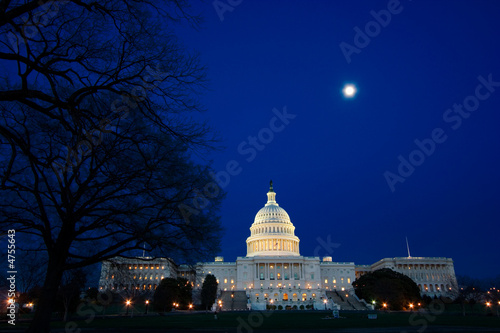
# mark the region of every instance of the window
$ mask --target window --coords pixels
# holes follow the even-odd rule
[[[227,283],[227,279],[228,278],[224,279],[224,283]]]
[[[351,279],[349,278],[347,278],[347,283],[351,284],[349,283],[351,283]]]
[[[324,282],[326,285],[328,283],[328,279],[325,279]]]
[[[264,273],[260,273],[260,280],[264,280]]]
[[[289,280],[288,273],[285,273],[284,275],[284,279],[287,280]]]
[[[272,273],[270,273],[270,279],[273,280],[274,280],[274,274]]]
[[[300,279],[298,277],[298,273],[294,273],[294,277],[296,281],[297,280]]]

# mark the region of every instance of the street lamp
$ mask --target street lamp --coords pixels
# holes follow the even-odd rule
[[[126,315],[128,315],[129,309],[130,304],[131,306],[131,301],[129,300],[127,300],[126,303]]]
[[[388,306],[387,304],[388,303],[383,303],[383,307],[386,311]]]
[[[327,299],[324,299],[325,310],[327,310],[326,303],[327,305]]]
[[[408,305],[410,306],[410,310],[413,311],[413,307],[415,306],[411,303]]]
[[[146,300],[145,303],[146,304],[145,309],[145,314],[149,313],[148,312],[149,302],[149,300]]]
[[[189,310],[192,310],[193,306],[193,304],[189,304]]]

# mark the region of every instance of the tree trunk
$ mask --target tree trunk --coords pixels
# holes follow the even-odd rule
[[[64,311],[63,322],[67,322],[68,312],[68,308],[69,306],[65,304],[64,309]]]
[[[61,256],[54,258],[49,258],[47,272],[39,301],[35,313],[33,320],[26,332],[31,333],[46,333],[50,332],[50,324],[52,311],[56,300],[58,289],[62,279],[64,258]]]

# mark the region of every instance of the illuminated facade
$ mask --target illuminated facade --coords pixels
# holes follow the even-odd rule
[[[435,296],[446,295],[451,289],[456,287],[456,280],[452,260],[448,258],[385,258],[371,265],[357,266],[352,262],[334,262],[331,257],[311,257],[301,256],[299,250],[300,239],[295,235],[295,229],[286,211],[278,205],[273,187],[271,183],[265,206],[259,210],[250,229],[250,236],[246,239],[247,253],[246,257],[237,257],[236,262],[224,262],[223,257],[216,257],[214,262],[198,263],[195,267],[177,266],[170,259],[157,259],[150,261],[149,268],[138,269],[135,267],[147,267],[148,263],[138,258],[136,261],[125,259],[112,265],[103,263],[100,282],[100,289],[122,289],[133,288],[146,290],[155,288],[161,277],[184,277],[190,280],[194,287],[194,295],[199,292],[206,274],[215,275],[219,284],[219,298],[224,310],[256,309],[263,310],[270,306],[286,308],[344,309],[357,310],[367,309],[367,304],[363,301],[358,300],[353,291],[352,283],[358,277],[368,272],[383,268],[390,268],[411,277],[420,288],[423,295]],[[119,282],[113,276],[121,276]],[[117,271],[125,271],[120,275]]]

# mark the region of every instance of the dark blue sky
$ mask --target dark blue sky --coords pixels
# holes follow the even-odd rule
[[[252,1],[222,0],[214,3],[232,8],[219,15],[212,1],[193,6],[205,19],[200,31],[179,30],[180,37],[188,48],[200,52],[203,63],[207,64],[210,90],[201,99],[207,110],[203,115],[223,138],[224,151],[209,156],[217,170],[224,170],[229,161],[237,161],[239,174],[231,176],[221,214],[225,232],[221,254],[228,262],[246,254],[245,241],[256,213],[265,203],[269,180],[274,181],[278,202],[289,214],[296,229],[302,255],[331,255],[334,261],[353,261],[357,264],[370,264],[384,257],[407,256],[405,238],[409,239],[412,256],[441,256],[454,258],[456,272],[480,278],[499,275],[500,167],[500,82],[500,21],[500,3],[493,1],[401,1],[399,7],[392,1]],[[434,130],[437,142],[429,156],[419,152],[415,139],[428,144]],[[355,83],[359,92],[354,99],[344,99],[340,91],[346,82]],[[398,175],[399,155],[418,164],[412,171]],[[371,12],[387,11],[388,7],[393,13],[384,28],[377,22]],[[339,45],[344,42],[358,48],[348,62]],[[393,192],[383,174],[388,171],[406,181],[394,183]],[[357,26],[362,32],[368,27],[371,40],[355,39]],[[289,115],[285,126],[272,109],[283,113],[284,107]],[[492,81],[485,86],[478,77]],[[329,242],[339,244],[331,247],[321,245]],[[467,109],[456,106],[466,103]],[[380,20],[388,18],[380,13]],[[250,137],[257,137],[257,144]]]

